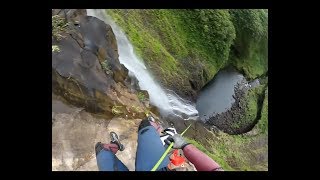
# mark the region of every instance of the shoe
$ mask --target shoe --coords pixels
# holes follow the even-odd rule
[[[97,142],[99,143],[96,143],[95,147],[95,151],[96,155],[96,157],[103,148],[103,146],[101,142]]]
[[[115,132],[110,132],[111,142],[112,143],[117,144],[119,148],[120,151],[123,151],[125,148],[121,143],[118,136]]]

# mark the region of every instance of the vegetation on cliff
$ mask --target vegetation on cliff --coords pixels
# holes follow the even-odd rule
[[[173,9],[169,10],[133,10],[115,9],[106,11],[126,33],[133,44],[136,52],[146,63],[162,84],[174,90],[179,94],[183,96],[194,96],[194,92],[202,88],[222,68],[230,64],[245,73],[246,77],[253,79],[267,72],[267,46],[268,12],[265,10],[208,10],[204,9],[198,10],[186,10],[182,9],[178,10]]]
[[[235,27],[236,31],[236,38],[230,54],[230,61],[237,69],[242,71],[248,79],[253,79],[265,74],[268,70],[268,10],[245,10],[237,9],[235,10],[230,10],[231,19]]]
[[[255,124],[258,119],[260,119],[261,113],[261,109],[263,105],[264,98],[264,94],[266,87],[266,85],[261,85],[249,90],[245,93],[244,97],[241,97],[240,103],[243,104],[244,112],[243,110],[244,113],[240,115],[237,121],[237,123],[232,124],[233,126],[244,127],[250,127],[250,125]]]

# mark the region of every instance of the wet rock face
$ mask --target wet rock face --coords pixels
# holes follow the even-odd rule
[[[84,49],[88,50],[95,54],[100,62],[102,64],[105,60],[109,67],[107,67],[112,69],[114,82],[124,82],[128,75],[128,71],[119,61],[118,57],[119,57],[117,44],[115,36],[110,25],[106,24],[102,21],[94,17],[87,16],[81,20],[79,25],[79,29],[83,37],[84,45]]]
[[[84,83],[89,87],[104,91],[109,83],[105,76],[105,70],[101,68],[101,63],[106,62],[107,69],[112,70],[113,78],[116,82],[122,82],[127,78],[128,70],[119,63],[116,40],[111,27],[95,17],[83,16],[85,17],[80,17],[80,21],[78,26],[71,25],[70,23],[68,31],[70,35],[59,41],[53,40],[53,44],[58,45],[59,48],[65,50],[58,53],[57,52],[53,53],[52,62],[53,67],[63,76],[69,77],[69,75],[73,76],[77,80]]]
[[[66,18],[68,25],[61,40],[52,39],[52,45],[59,46],[59,51],[52,52],[52,88],[54,93],[63,97],[67,102],[79,107],[83,107],[89,112],[100,114],[107,118],[111,118],[115,116],[141,118],[145,117],[146,107],[139,100],[135,94],[129,92],[129,88],[125,85],[128,78],[128,71],[119,61],[118,49],[115,37],[111,27],[95,17],[87,16],[83,10],[53,10],[52,13]]]
[[[79,22],[81,17],[83,17],[87,15],[87,13],[85,9],[52,9],[52,15],[57,15],[61,16],[65,18],[67,18],[67,20],[73,22],[73,23],[77,23]]]
[[[205,65],[199,62],[202,62],[194,57],[190,57],[192,58],[188,58],[183,61],[181,61],[182,65],[191,73],[186,77],[184,78],[187,79],[183,82],[184,84],[176,87],[175,83],[169,88],[174,90],[177,94],[185,99],[195,102],[197,98],[198,93],[201,89],[207,83],[209,79],[208,80],[207,74],[205,70]]]

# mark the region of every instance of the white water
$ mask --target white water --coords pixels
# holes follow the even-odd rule
[[[164,90],[155,80],[147,69],[142,60],[138,59],[134,52],[131,44],[123,32],[115,23],[110,16],[106,15],[105,10],[97,10],[87,9],[87,16],[93,16],[103,21],[111,26],[117,40],[119,56],[119,60],[129,71],[130,76],[134,75],[138,79],[140,88],[148,91],[150,99],[150,103],[158,107],[162,115],[165,116],[169,114],[174,114],[179,115],[183,113],[189,116],[194,116],[189,119],[194,119],[198,116],[198,111],[196,110],[195,105],[183,99],[176,94],[172,91],[168,90]]]

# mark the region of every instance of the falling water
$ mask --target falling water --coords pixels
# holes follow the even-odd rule
[[[123,32],[115,23],[110,16],[106,15],[105,10],[97,10],[87,9],[87,16],[93,16],[103,21],[111,26],[117,40],[119,56],[119,60],[129,71],[129,76],[134,76],[138,79],[140,88],[143,90],[147,90],[149,94],[151,104],[159,108],[161,115],[166,116],[170,114],[178,115],[185,114],[191,119],[196,119],[198,112],[196,109],[194,104],[181,98],[177,94],[170,90],[163,89],[159,83],[157,83],[155,79],[145,66],[142,60],[137,57],[134,52],[133,47]]]

